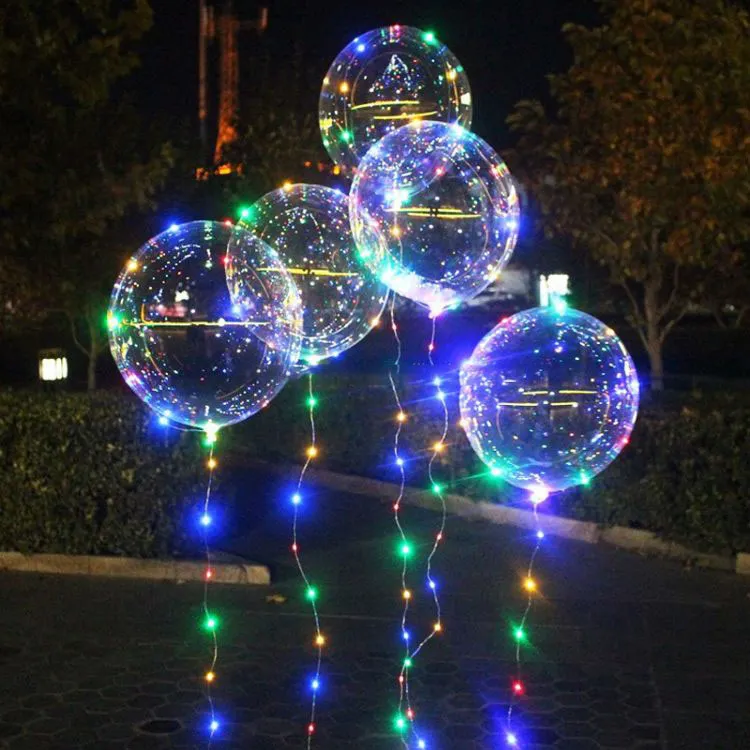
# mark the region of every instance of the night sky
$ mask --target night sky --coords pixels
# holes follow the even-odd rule
[[[474,100],[474,130],[498,149],[509,145],[504,119],[518,99],[544,96],[547,89],[545,74],[566,69],[571,56],[559,30],[566,21],[593,23],[596,19],[594,0],[431,0],[364,2],[333,0],[268,0],[269,26],[263,41],[271,51],[271,59],[285,66],[295,45],[301,48],[311,81],[321,80],[334,56],[355,36],[376,27],[396,23],[430,29],[456,54],[468,73]],[[198,0],[153,0],[155,25],[143,44],[143,65],[134,82],[140,98],[151,112],[182,120],[197,131],[197,52]],[[254,32],[242,32],[240,39],[240,54],[243,59],[243,89],[252,85],[252,72],[246,68],[259,44]],[[240,18],[254,19],[259,4],[252,0],[235,0],[235,7]],[[318,85],[309,87],[310,108],[316,109]]]

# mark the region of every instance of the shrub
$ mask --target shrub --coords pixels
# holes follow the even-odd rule
[[[1,391],[0,402],[0,549],[75,554],[104,554],[157,557],[179,553],[186,546],[186,513],[194,508],[205,482],[205,469],[196,435],[154,429],[154,420],[136,399],[119,393],[75,394]]]
[[[551,512],[606,525],[617,524],[655,531],[664,537],[707,549],[725,551],[750,551],[750,411],[746,397],[713,396],[710,400],[694,394],[666,394],[657,401],[645,400],[629,446],[590,486],[551,497],[546,505]],[[395,406],[385,373],[377,376],[331,375],[323,374],[313,380],[319,403],[316,416],[321,467],[393,481],[398,477],[392,454]],[[304,408],[307,383],[305,379],[290,384],[265,411],[234,429],[229,436],[234,445],[263,459],[301,462],[310,435]],[[402,439],[402,453],[408,460],[407,482],[426,487],[425,469],[430,446],[440,434],[442,413],[428,374],[415,372],[401,379],[399,386],[409,418]],[[451,417],[448,450],[441,459],[438,471],[452,491],[474,498],[514,504],[525,502],[520,492],[489,477],[456,424],[458,419],[455,381],[445,384]]]

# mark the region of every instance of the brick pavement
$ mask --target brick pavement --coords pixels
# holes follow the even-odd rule
[[[588,545],[548,538],[538,566],[541,594],[531,616],[525,670],[526,693],[515,721],[521,748],[548,750],[750,748],[750,651],[747,641],[750,607],[747,582],[723,573],[683,570],[673,564]],[[207,657],[205,634],[200,629],[200,586],[7,573],[0,576],[0,747],[4,750],[184,750],[206,747],[206,706],[200,679]],[[302,520],[310,571],[320,587],[325,630],[331,645],[324,662],[318,732],[313,747],[323,750],[403,748],[392,729],[400,648],[397,563],[393,555],[393,531],[386,507],[361,499],[320,493],[309,499],[318,509]],[[417,720],[431,749],[470,750],[505,748],[503,728],[513,662],[509,629],[523,603],[517,585],[530,545],[520,530],[476,525],[454,519],[450,522],[447,545],[435,561],[445,608],[445,633],[415,660],[411,685]],[[312,626],[293,571],[288,566],[286,510],[272,501],[281,489],[252,481],[253,519],[232,543],[233,550],[273,565],[277,583],[271,590],[287,598],[282,604],[266,601],[268,589],[215,587],[211,598],[221,619],[216,695],[222,726],[212,745],[217,750],[302,748],[307,718]],[[405,518],[419,552],[435,523],[432,514],[412,509]],[[432,613],[428,597],[415,596],[415,631],[429,623]]]

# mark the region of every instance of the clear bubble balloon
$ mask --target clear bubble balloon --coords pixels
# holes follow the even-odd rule
[[[461,64],[446,46],[436,39],[434,33],[406,26],[395,25],[370,31],[357,38],[344,49],[333,62],[324,80],[319,103],[320,127],[325,147],[336,164],[347,168],[355,167],[371,146],[390,132],[411,121],[421,119],[457,123],[466,128],[470,128],[472,113],[471,95],[468,79]]]
[[[301,360],[312,364],[339,354],[357,343],[378,323],[389,292],[360,258],[351,233],[348,210],[348,198],[341,191],[314,185],[296,184],[269,193],[243,212],[242,225],[248,228],[278,253],[299,288],[304,310],[301,345]],[[244,299],[244,281],[248,271],[252,271],[252,264],[246,264],[242,251],[232,253],[230,275],[236,282],[237,300]]]
[[[243,420],[267,405],[285,384],[298,357],[301,307],[297,289],[276,253],[249,232],[219,223],[200,221],[176,226],[150,240],[130,259],[114,287],[108,315],[110,347],[120,372],[131,389],[164,419],[203,429],[216,429]],[[247,263],[253,262],[253,279],[247,281],[242,305],[231,303],[225,269],[230,238],[234,247],[242,247]]]
[[[350,193],[350,215],[353,232],[363,258],[384,283],[396,292],[429,308],[433,314],[472,298],[497,279],[510,258],[517,239],[519,222],[519,199],[514,183],[505,164],[483,140],[459,126],[435,122],[415,122],[392,132],[372,148],[361,162]]]
[[[615,332],[597,319],[557,303],[554,307],[535,308],[509,317],[487,334],[460,369],[460,401],[462,424],[474,450],[496,476],[535,494],[541,500],[547,493],[586,483],[607,466],[627,444],[637,416],[640,389],[633,361]]]

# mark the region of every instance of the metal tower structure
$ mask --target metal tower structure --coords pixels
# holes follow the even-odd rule
[[[238,39],[240,30],[251,29],[261,35],[268,27],[268,9],[260,6],[256,19],[252,21],[240,21],[235,12],[232,0],[224,0],[217,17],[214,7],[207,4],[206,0],[200,0],[199,9],[199,97],[198,110],[201,142],[206,152],[208,147],[208,43],[217,39],[219,46],[219,72],[217,134],[214,152],[214,166],[220,174],[232,172],[232,166],[223,163],[222,154],[224,147],[234,141],[237,136],[235,125],[239,112],[239,54]]]

